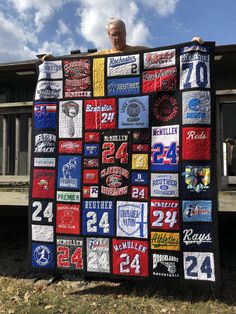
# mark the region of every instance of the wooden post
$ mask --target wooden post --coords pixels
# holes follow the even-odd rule
[[[32,119],[31,114],[28,118],[28,146],[27,163],[27,174],[30,175],[31,165],[31,143],[32,127]]]
[[[2,144],[3,142],[2,159],[2,174],[3,176],[6,175],[7,163],[7,118],[4,114],[3,119],[3,139]]]
[[[15,117],[15,149],[15,169],[14,174],[17,175],[19,174],[19,168],[20,150],[20,117],[21,116],[17,115]]]

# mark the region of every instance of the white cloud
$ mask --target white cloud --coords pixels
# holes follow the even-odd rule
[[[72,38],[67,38],[67,39],[60,43],[55,41],[54,42],[50,42],[46,41],[42,43],[41,47],[38,49],[37,54],[50,53],[56,56],[67,55],[69,55],[72,50],[79,49]]]
[[[180,0],[142,0],[143,5],[150,8],[154,9],[158,14],[159,15],[164,17],[175,12],[177,4]]]
[[[127,32],[127,43],[134,45],[147,45],[150,33],[146,24],[142,20],[139,15],[140,13],[140,9],[138,6],[137,1],[131,0],[113,0],[112,2],[109,0],[80,0],[80,7],[78,10],[78,14],[81,20],[79,27],[77,28],[77,32],[83,36],[86,40],[92,42],[96,48],[100,49],[109,47],[110,45],[106,32],[105,28],[107,21],[111,18],[120,18],[124,20],[126,24]]]
[[[60,19],[58,23],[58,27],[56,31],[56,33],[58,37],[62,35],[70,34],[70,30],[66,23],[61,19]]]

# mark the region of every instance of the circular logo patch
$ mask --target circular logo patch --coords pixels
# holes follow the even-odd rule
[[[177,102],[174,97],[168,95],[164,95],[156,99],[153,107],[153,111],[155,119],[160,122],[167,122],[173,120],[176,116],[178,112],[178,107]]]

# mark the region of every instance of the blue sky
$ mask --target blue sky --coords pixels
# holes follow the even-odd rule
[[[5,62],[34,59],[37,53],[51,53],[57,56],[64,54],[69,54],[71,50],[79,49],[83,52],[90,48],[104,49],[110,47],[105,28],[107,22],[111,17],[121,18],[126,22],[127,30],[127,43],[133,45],[143,45],[154,47],[169,45],[189,41],[194,36],[200,36],[206,41],[216,41],[216,45],[236,44],[236,21],[235,17],[236,7],[236,0],[131,0],[0,0],[0,63]]]

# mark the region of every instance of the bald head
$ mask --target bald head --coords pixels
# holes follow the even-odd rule
[[[112,49],[117,50],[123,50],[126,46],[126,28],[125,24],[122,20],[113,18],[113,19],[110,20],[107,25],[107,32],[112,44]]]

